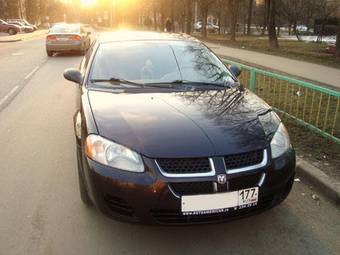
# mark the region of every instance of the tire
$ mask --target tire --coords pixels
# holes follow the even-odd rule
[[[8,30],[8,34],[13,35],[17,34],[17,31],[14,29],[13,28],[9,28]]]
[[[79,186],[80,196],[82,201],[85,205],[89,207],[93,206],[93,204],[88,194],[88,192],[85,183],[82,168],[81,168],[78,155],[77,154],[78,161],[77,159],[78,172],[78,176]]]
[[[48,57],[52,57],[53,56],[53,52],[51,51],[46,51],[48,56]]]

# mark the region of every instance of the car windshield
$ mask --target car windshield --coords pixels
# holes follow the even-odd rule
[[[230,72],[222,62],[207,48],[198,42],[166,41],[153,42],[149,41],[133,41],[129,42],[116,42],[104,43],[100,45],[94,58],[89,78],[92,81],[103,81],[113,79],[127,80],[133,82],[141,84],[173,83],[177,81],[182,81],[186,83],[197,84],[225,85],[228,83],[234,83],[235,81]],[[96,87],[96,84],[91,85]]]
[[[51,28],[50,33],[78,33],[80,32],[80,28],[79,25],[70,25],[64,24],[62,25],[55,25]]]

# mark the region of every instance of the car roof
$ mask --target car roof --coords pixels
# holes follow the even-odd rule
[[[99,44],[100,43],[114,42],[129,41],[161,41],[159,40],[166,41],[185,41],[198,42],[198,40],[186,34],[166,33],[156,32],[134,31],[116,31],[114,32],[105,32],[101,33],[98,39]]]
[[[57,26],[72,27],[81,26],[81,24],[79,23],[67,23],[62,22],[58,23],[54,23],[50,26],[52,27]]]

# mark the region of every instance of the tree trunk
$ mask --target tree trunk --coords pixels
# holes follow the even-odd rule
[[[171,31],[174,32],[175,32],[175,8],[174,4],[175,6],[175,2],[174,0],[172,1],[171,2],[170,8],[171,12],[171,19],[172,27]]]
[[[192,28],[192,19],[193,15],[192,8],[192,0],[186,0],[186,32],[187,34],[191,34]]]
[[[336,42],[336,57],[340,58],[340,19],[339,17],[339,22],[337,35]]]
[[[300,35],[298,30],[297,29],[297,22],[295,22],[294,25],[294,33],[298,41],[301,41]]]
[[[218,35],[222,34],[221,33],[221,27],[222,23],[221,25],[221,20],[222,14],[220,9],[218,12],[218,24],[219,28],[218,31]]]
[[[268,4],[268,11],[269,9],[268,18],[268,29],[269,43],[271,48],[279,48],[279,46],[276,31],[276,24],[275,20],[276,14],[276,0],[267,0]]]
[[[229,1],[230,15],[230,40],[232,41],[236,41],[236,35],[237,25],[238,9],[239,1],[237,0],[231,0]]]
[[[248,10],[247,25],[247,35],[251,35],[251,28],[252,20],[253,6],[254,0],[249,0]]]
[[[160,9],[161,15],[161,19],[160,30],[163,32],[165,29],[165,14],[166,16],[165,11],[165,1],[163,0],[161,0],[160,5],[161,3]]]
[[[157,28],[157,11],[156,4],[155,0],[153,2],[153,23],[154,29],[156,32]]]
[[[207,37],[207,26],[208,10],[208,6],[207,6],[203,8],[202,9],[202,37],[205,38]]]
[[[281,34],[281,18],[279,14],[278,16],[277,19],[278,17],[277,31],[277,35],[280,36]]]
[[[264,9],[263,20],[263,24],[262,35],[265,35],[265,32],[268,26],[268,18],[269,8],[269,4],[270,0],[265,0],[264,3]]]

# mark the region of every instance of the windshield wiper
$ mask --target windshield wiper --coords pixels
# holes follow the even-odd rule
[[[132,82],[132,81],[127,80],[114,77],[113,77],[109,79],[90,79],[91,83],[102,82],[107,82],[112,84],[116,84],[118,85],[122,83],[125,84],[137,86],[142,87],[144,87],[144,84]]]
[[[112,77],[114,78],[106,79],[93,79],[89,80],[93,83],[98,82],[107,82],[113,84],[119,84],[117,85],[123,84],[132,85],[144,88],[151,88],[155,87],[160,88],[173,88],[172,83],[169,86],[169,83],[148,83],[146,84],[133,82],[128,80],[118,78]],[[175,81],[174,85],[176,83]]]
[[[191,81],[181,80],[175,80],[171,82],[164,82],[150,83],[144,84],[148,86],[159,85],[166,85],[169,87],[173,87],[173,85],[185,85],[196,86],[194,85],[203,86],[210,86],[226,88],[230,88],[239,87],[239,83],[235,82],[235,84],[231,85],[230,82],[226,82],[225,84],[221,84],[206,82]]]

